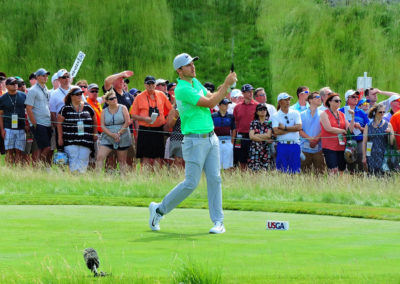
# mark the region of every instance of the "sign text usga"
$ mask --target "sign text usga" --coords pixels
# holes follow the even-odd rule
[[[266,225],[266,229],[269,230],[289,230],[289,222],[287,221],[270,221],[268,220]]]

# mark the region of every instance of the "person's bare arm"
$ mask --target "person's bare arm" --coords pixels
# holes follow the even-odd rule
[[[122,127],[119,131],[118,134],[121,135],[126,131],[129,131],[129,126],[131,122],[128,110],[127,110],[126,106],[122,105],[122,109],[124,118],[125,121]]]
[[[172,128],[174,127],[179,116],[179,111],[174,108],[172,108],[169,113],[167,117],[167,121],[166,124],[168,128]]]
[[[320,121],[324,129],[328,132],[336,134],[346,134],[346,130],[344,129],[333,127],[332,127],[327,114],[326,113],[322,113],[320,117]]]
[[[35,128],[37,123],[33,113],[33,106],[29,105],[26,105],[26,111],[29,119],[31,123]]]
[[[63,138],[62,123],[63,123],[65,119],[62,115],[58,115],[57,119],[57,123],[56,127],[57,127],[58,138],[58,142],[59,146],[62,146],[63,144]]]
[[[231,85],[237,81],[235,72],[231,72],[226,78],[220,89],[216,92],[209,96],[202,96],[197,103],[197,106],[207,107],[208,108],[212,108],[214,107],[226,96]]]
[[[105,90],[109,90],[112,86],[113,82],[119,78],[126,78],[130,77],[134,74],[133,71],[126,70],[128,71],[124,71],[117,74],[111,75],[106,78],[104,82],[104,88]]]
[[[399,95],[398,93],[386,91],[382,91],[376,88],[372,88],[374,89],[370,90],[370,94],[371,92],[384,95],[391,97],[389,96],[395,95]]]
[[[3,140],[5,137],[5,132],[3,120],[4,111],[2,110],[0,110],[0,129]]]

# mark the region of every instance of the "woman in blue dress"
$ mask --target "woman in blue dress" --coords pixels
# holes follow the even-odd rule
[[[362,162],[367,168],[369,173],[379,175],[383,174],[383,170],[382,168],[384,161],[384,155],[388,145],[388,139],[391,145],[394,141],[394,133],[391,124],[382,119],[385,113],[385,106],[379,103],[370,109],[368,116],[371,120],[369,124],[365,126],[363,134],[363,140],[362,149],[363,157]]]

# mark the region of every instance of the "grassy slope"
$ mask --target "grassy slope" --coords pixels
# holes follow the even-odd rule
[[[228,232],[223,235],[209,235],[207,232],[211,224],[206,210],[174,210],[161,223],[162,231],[155,233],[147,229],[148,213],[147,208],[79,206],[0,206],[0,218],[3,224],[0,228],[0,282],[15,283],[91,283],[90,273],[83,264],[82,249],[93,246],[100,254],[101,270],[114,273],[112,277],[101,281],[105,283],[158,283],[157,279],[167,284],[185,263],[203,267],[204,274],[211,272],[221,275],[223,283],[285,283],[289,282],[320,283],[357,283],[376,282],[395,283],[400,280],[399,271],[393,268],[400,266],[398,236],[400,223],[396,222],[302,215],[255,212],[245,212],[225,211],[225,222]],[[282,232],[265,230],[266,220],[288,220],[291,229]]]
[[[141,0],[89,1],[66,0],[59,2],[49,0],[31,1],[17,1],[1,0],[3,31],[0,35],[0,69],[11,75],[21,75],[25,78],[33,71],[42,66],[53,72],[63,67],[70,68],[79,50],[83,50],[87,55],[78,77],[101,83],[107,75],[126,69],[133,69],[136,75],[131,86],[142,88],[143,77],[148,74],[175,80],[171,62],[176,53],[185,52],[198,55],[202,58],[198,63],[198,75],[201,80],[220,84],[231,65],[231,37],[235,37],[234,58],[239,80],[238,85],[249,82],[255,86],[264,86],[272,103],[279,92],[286,91],[293,94],[298,86],[304,84],[316,89],[328,85],[343,94],[346,89],[355,88],[355,79],[366,71],[374,78],[374,85],[385,90],[399,90],[396,62],[400,59],[400,35],[399,20],[400,4],[385,5],[380,4],[360,5],[357,0],[350,6],[327,7],[319,1],[307,0],[303,1],[241,0],[232,1],[224,0],[191,1],[169,0],[150,2]]]

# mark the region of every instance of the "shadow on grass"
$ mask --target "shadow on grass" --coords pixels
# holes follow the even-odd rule
[[[181,233],[168,232],[160,231],[149,231],[148,234],[152,234],[152,236],[141,238],[136,239],[128,242],[143,242],[148,243],[146,242],[161,241],[165,241],[175,239],[182,239],[190,241],[195,240],[195,237],[201,236],[205,236],[210,235],[207,231],[207,233],[204,232],[200,233],[187,233],[189,234]]]

